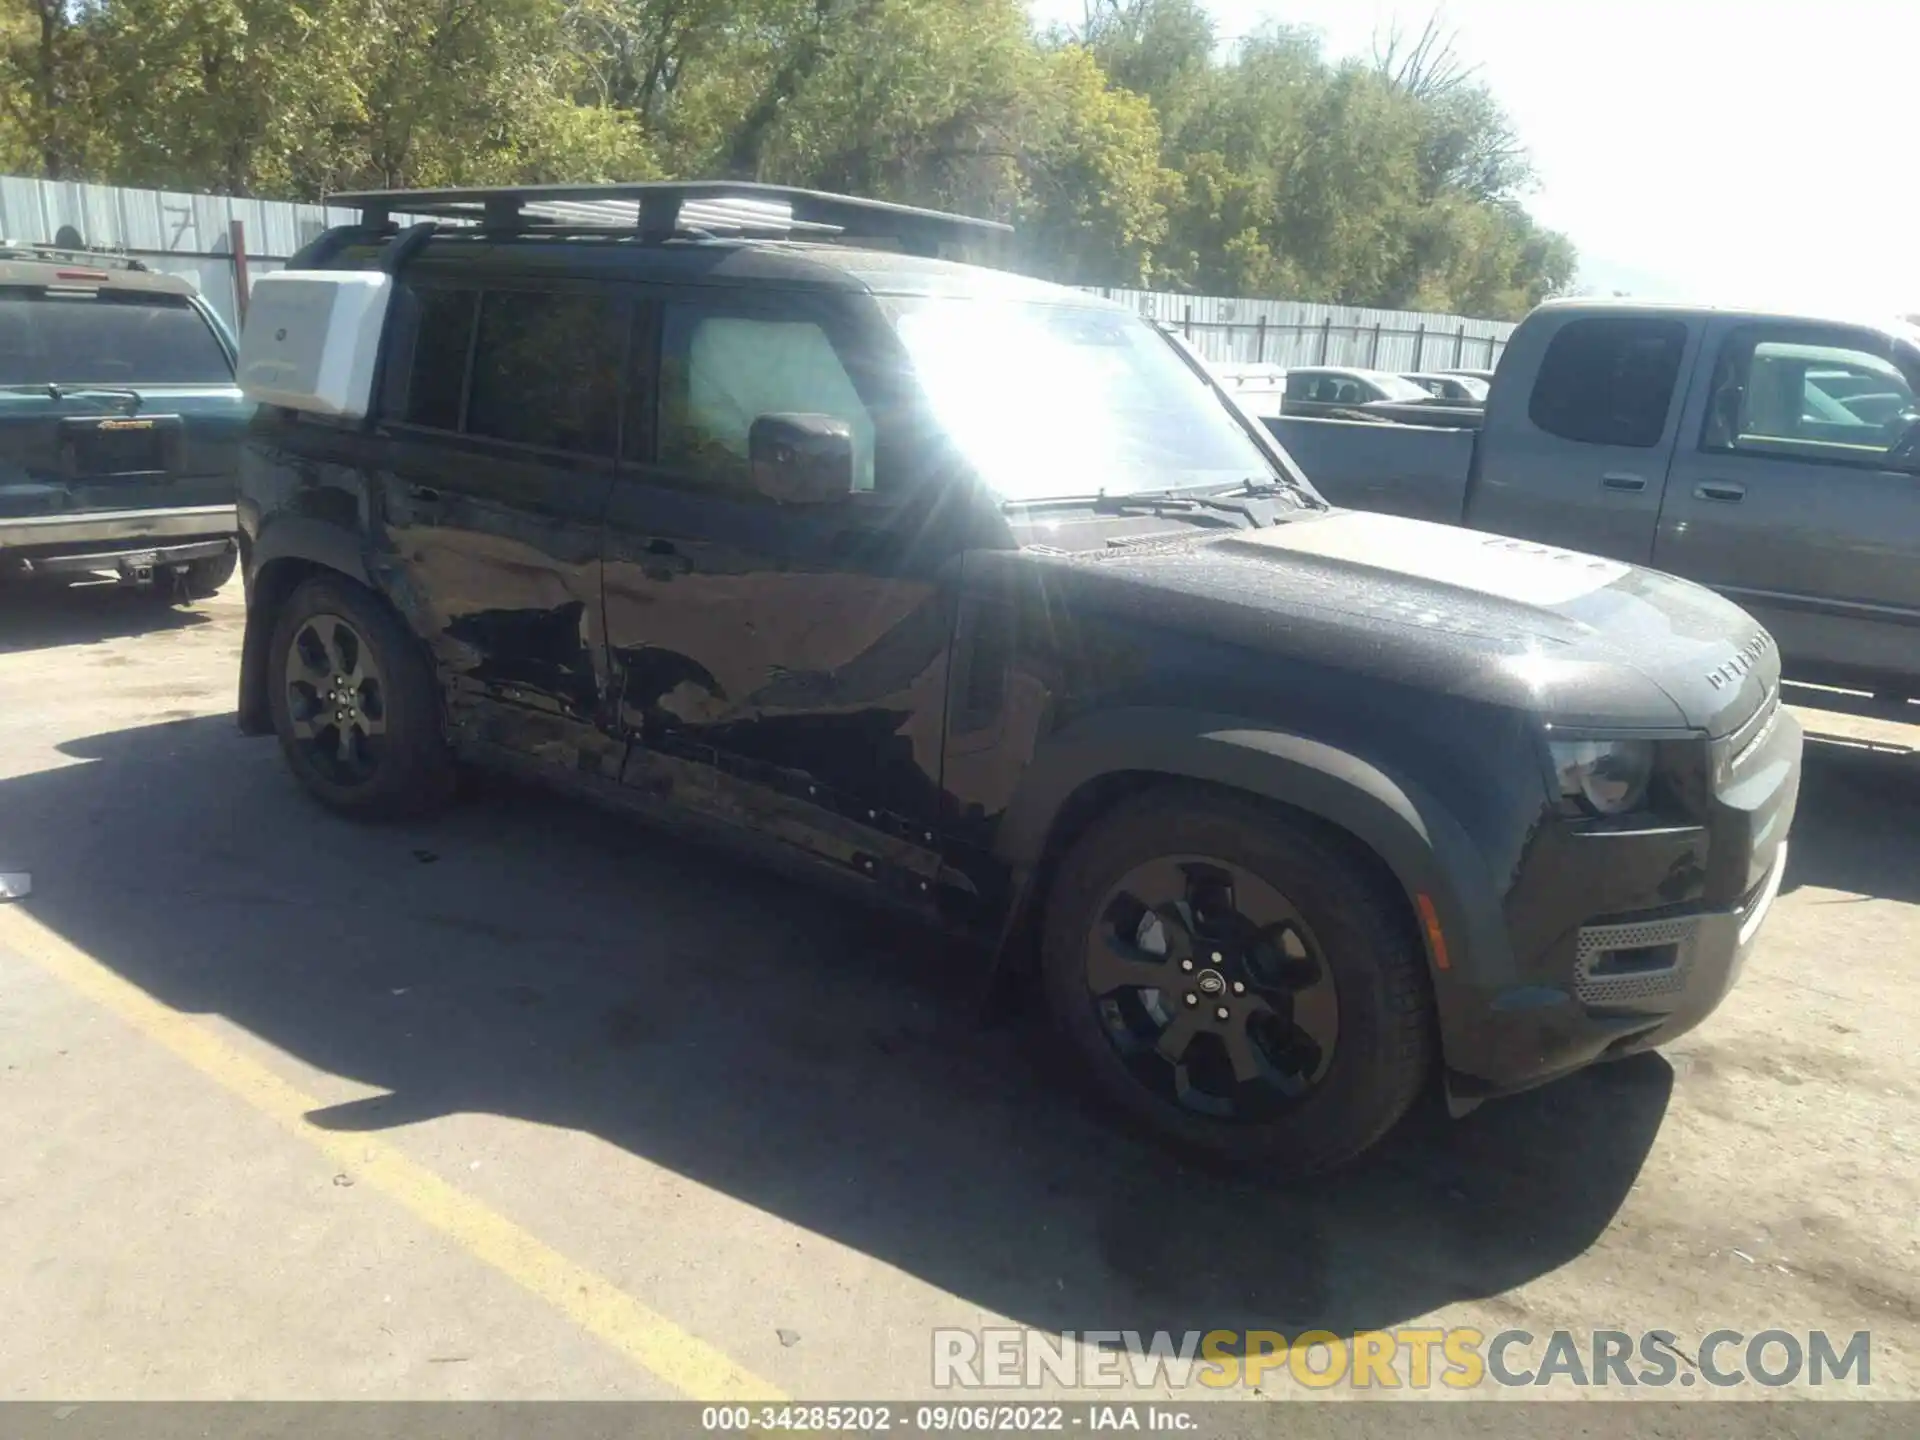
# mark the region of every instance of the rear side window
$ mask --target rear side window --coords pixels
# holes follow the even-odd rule
[[[1660,443],[1686,343],[1686,328],[1682,322],[1621,317],[1570,321],[1554,336],[1543,359],[1529,405],[1530,419],[1541,429],[1560,438],[1589,444],[1650,448]]]
[[[34,288],[0,289],[0,385],[229,385],[234,380],[230,359],[203,315],[185,296],[110,290],[63,293]]]
[[[469,290],[427,288],[408,292],[416,313],[411,353],[407,367],[408,385],[402,414],[410,423],[450,430],[458,429],[469,350],[478,295]]]
[[[499,291],[482,296],[466,424],[466,432],[525,445],[597,456],[612,456],[616,445],[627,328],[626,306],[602,295]]]

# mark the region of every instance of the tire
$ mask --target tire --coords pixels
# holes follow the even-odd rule
[[[275,731],[290,769],[310,794],[335,811],[360,819],[387,819],[420,816],[442,808],[455,794],[457,769],[443,732],[435,675],[428,654],[389,607],[374,594],[341,576],[305,580],[289,597],[276,620],[269,655],[269,701]],[[345,692],[339,676],[354,682],[352,701],[328,698]],[[338,739],[343,728],[358,731],[344,747]],[[354,636],[351,650],[340,634],[342,625]],[[346,727],[336,723],[335,715],[354,717]]]
[[[187,599],[196,601],[210,599],[230,582],[239,563],[237,550],[230,547],[222,556],[190,562],[180,585],[180,591]]]
[[[1124,801],[1083,835],[1064,858],[1049,895],[1043,921],[1041,968],[1048,1010],[1096,1095],[1163,1142],[1196,1160],[1298,1176],[1325,1172],[1351,1161],[1383,1137],[1417,1100],[1433,1074],[1433,1024],[1425,955],[1396,887],[1347,837],[1226,792],[1170,783]],[[1096,999],[1090,967],[1101,963],[1095,942],[1136,960],[1156,932],[1168,958],[1152,971],[1160,988],[1123,988]],[[1199,915],[1202,902],[1225,912],[1187,926],[1160,922],[1168,907],[1150,908],[1135,927],[1131,877],[1175,873],[1186,888],[1183,914]],[[1234,1096],[1235,1113],[1210,1113],[1209,1077]],[[1182,944],[1196,946],[1188,974],[1172,968]],[[1176,1068],[1165,1057],[1183,1043],[1186,1060]],[[1198,1006],[1180,1003],[1198,991]]]

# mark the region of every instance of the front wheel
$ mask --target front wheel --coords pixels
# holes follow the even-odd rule
[[[303,583],[287,601],[275,627],[269,657],[269,697],[274,727],[289,767],[310,793],[333,809],[356,817],[386,818],[427,813],[452,798],[457,770],[441,729],[433,671],[426,654],[395,614],[370,592],[343,578],[314,578]]]
[[[1064,858],[1045,913],[1042,965],[1049,1010],[1100,1095],[1174,1147],[1203,1158],[1303,1175],[1332,1169],[1358,1156],[1401,1119],[1431,1075],[1432,1043],[1424,955],[1401,898],[1363,853],[1339,836],[1231,794],[1171,784],[1132,798],[1096,824]]]

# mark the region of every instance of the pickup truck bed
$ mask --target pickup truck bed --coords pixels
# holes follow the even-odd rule
[[[1754,614],[1776,638],[1789,678],[1861,688],[1888,697],[1920,697],[1920,364],[1920,330],[1896,321],[1877,327],[1813,317],[1575,300],[1542,305],[1518,327],[1501,361],[1480,430],[1285,416],[1264,421],[1323,495],[1337,505],[1441,521],[1657,568],[1714,588]]]
[[[1329,502],[1345,507],[1372,510],[1447,523],[1462,522],[1475,452],[1475,430],[1283,416],[1267,418],[1264,422]]]

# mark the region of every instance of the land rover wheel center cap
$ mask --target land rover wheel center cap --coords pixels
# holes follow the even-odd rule
[[[1225,992],[1226,984],[1224,978],[1217,970],[1207,969],[1198,973],[1195,979],[1196,987],[1201,994],[1211,997],[1220,995]]]

